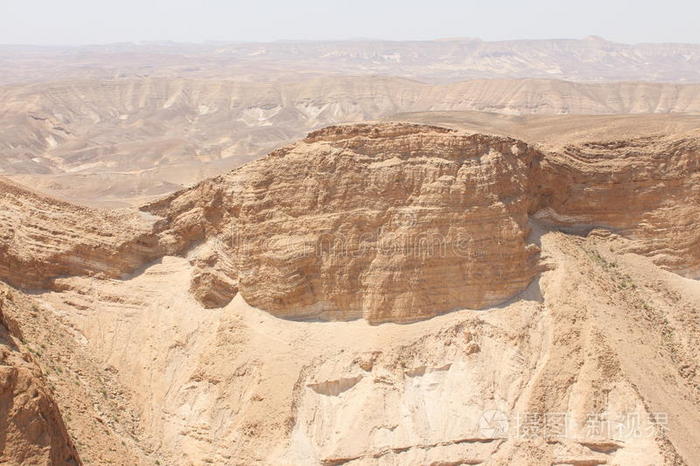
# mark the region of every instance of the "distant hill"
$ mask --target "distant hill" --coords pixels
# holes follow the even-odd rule
[[[700,82],[700,44],[625,44],[610,42],[596,36],[580,40],[522,40],[489,42],[476,39],[458,39],[427,41],[380,41],[374,40],[253,43],[212,43],[198,44],[154,43],[67,47],[0,46],[0,83],[54,79],[162,76],[175,77],[230,77],[268,81],[305,77],[321,74],[379,74],[442,82],[484,78],[549,78],[582,81],[609,81],[632,80],[679,82]]]
[[[0,130],[0,147],[3,157],[0,173],[65,199],[114,204],[137,202],[174,191],[180,187],[226,171],[319,128],[338,123],[384,119],[407,112],[490,112],[513,115],[700,113],[700,84],[639,83],[633,82],[587,84],[553,80],[474,80],[436,86],[402,78],[369,77],[327,77],[271,83],[258,83],[227,80],[150,78],[107,80],[82,80],[0,87],[0,113],[4,122]],[[499,128],[495,121],[477,129],[491,133]]]

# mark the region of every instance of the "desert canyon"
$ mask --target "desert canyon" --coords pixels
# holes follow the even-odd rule
[[[0,418],[0,463],[15,465],[490,465],[698,465],[700,455],[700,46],[676,44],[630,46],[593,37],[577,41],[522,41],[328,42],[251,44],[143,44],[65,48],[0,47]]]

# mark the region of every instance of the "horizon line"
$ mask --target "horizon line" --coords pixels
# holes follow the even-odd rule
[[[159,45],[163,46],[194,45],[204,46],[209,45],[224,45],[239,44],[244,45],[297,43],[301,44],[322,43],[360,43],[364,42],[405,43],[451,42],[496,43],[521,42],[547,42],[562,41],[585,42],[597,42],[631,46],[642,45],[683,45],[700,46],[700,43],[692,42],[655,41],[630,42],[614,41],[597,35],[590,35],[580,38],[573,38],[569,37],[505,39],[491,40],[474,37],[438,37],[430,39],[390,39],[362,37],[338,39],[290,39],[256,40],[233,39],[229,40],[211,39],[196,41],[184,41],[167,39],[149,40],[134,40],[99,42],[71,43],[43,44],[39,43],[7,42],[0,42],[0,47],[66,48],[125,46],[138,46]]]

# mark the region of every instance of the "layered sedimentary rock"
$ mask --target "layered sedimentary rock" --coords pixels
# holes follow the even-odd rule
[[[230,183],[239,186],[233,255],[237,258],[241,294],[252,304],[284,317],[365,318],[374,322],[387,320],[402,321],[419,319],[459,307],[479,308],[501,302],[526,287],[537,271],[536,247],[527,245],[530,174],[540,155],[523,143],[511,139],[453,133],[440,128],[404,125],[332,127],[310,134],[302,143],[278,151],[256,165],[233,175]]]
[[[109,276],[115,276],[141,265],[142,250],[148,249],[148,220],[132,212],[101,212],[64,203],[35,193],[11,183],[0,180],[0,266],[0,277],[8,283],[25,288],[46,287],[53,277],[61,275],[81,275],[91,273],[103,273]],[[142,247],[138,247],[138,237],[142,240]],[[131,242],[130,246],[124,245],[127,241]]]
[[[233,172],[143,208],[149,213],[165,218],[170,227],[160,235],[164,239],[178,237],[180,231],[190,231],[203,223],[207,225],[204,237],[218,240],[217,259],[196,260],[200,263],[220,263],[205,276],[194,276],[193,289],[202,302],[210,301],[201,285],[214,284],[214,270],[223,281],[237,277],[237,288],[248,302],[282,317],[340,319],[363,317],[373,322],[417,320],[460,307],[483,307],[504,301],[525,288],[538,271],[536,246],[528,243],[528,213],[532,206],[530,194],[541,154],[515,139],[456,133],[442,128],[400,124],[337,126],[312,133],[304,140]]]
[[[588,143],[565,147],[555,153],[548,154],[542,165],[542,179],[540,209],[534,216],[557,228],[584,233],[595,227],[605,228],[634,240],[629,249],[653,257],[656,263],[686,276],[700,278],[700,230],[698,223],[700,216],[700,139],[697,134],[689,134],[681,138],[650,137],[600,143]]]
[[[233,265],[231,257],[227,254],[225,245],[219,240],[212,240],[198,248],[190,261],[193,268],[190,287],[190,294],[206,308],[218,308],[226,305],[238,294],[238,283],[236,269]]]
[[[166,228],[162,220],[142,212],[130,210],[99,210],[73,205],[36,193],[0,178],[0,279],[20,288],[48,288],[56,277],[70,275],[87,275],[117,278],[133,272],[143,265],[166,254],[179,252],[193,240],[190,235],[197,237],[199,230],[192,232],[180,229],[178,238],[160,240],[156,233]]]
[[[541,269],[535,237],[529,238],[531,221],[580,234],[601,227],[630,239],[627,249],[653,257],[656,263],[692,278],[700,272],[700,238],[696,223],[700,212],[698,136],[694,131],[678,138],[658,137],[615,142],[581,144],[543,152],[512,138],[467,133],[429,126],[391,123],[330,127],[245,166],[143,207],[140,211],[101,212],[62,204],[3,183],[3,236],[0,246],[0,278],[22,287],[52,286],[50,280],[63,275],[96,275],[119,278],[166,254],[188,253],[193,268],[191,294],[206,307],[222,307],[239,292],[251,304],[281,317],[296,319],[366,319],[372,322],[417,320],[458,308],[481,308],[502,302],[523,291]]]
[[[14,306],[12,294],[0,287],[0,440],[0,463],[16,465],[23,464],[50,464],[73,465],[79,464],[78,455],[67,431],[59,409],[54,401],[50,390],[46,387],[42,372],[24,344],[19,326],[9,315],[9,308]]]
[[[680,138],[661,137],[571,146],[544,153],[513,139],[461,133],[428,126],[387,124],[334,127],[312,133],[304,140],[227,175],[201,185],[147,209],[157,215],[170,215],[173,225],[204,218],[226,247],[218,249],[229,277],[238,276],[237,287],[248,302],[279,316],[294,318],[364,318],[376,322],[386,320],[402,321],[422,318],[457,307],[483,307],[505,300],[523,289],[538,271],[536,246],[528,242],[528,219],[556,228],[583,234],[598,226],[632,239],[627,249],[652,256],[658,264],[690,277],[698,275],[700,259],[696,221],[700,210],[698,137],[692,133]]]

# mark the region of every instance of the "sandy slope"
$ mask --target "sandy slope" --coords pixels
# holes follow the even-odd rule
[[[504,464],[696,464],[700,459],[697,378],[700,303],[697,283],[660,270],[643,257],[616,254],[625,240],[596,233],[584,239],[553,232],[540,237],[550,270],[523,295],[502,307],[481,311],[459,311],[410,325],[385,324],[373,327],[362,321],[325,323],[283,321],[247,305],[240,297],[222,310],[204,310],[185,292],[190,266],[186,259],[167,257],[126,281],[105,281],[83,278],[64,279],[65,291],[36,296],[45,314],[73,336],[76,354],[111,377],[101,385],[111,403],[101,403],[103,421],[131,447],[132,461],[167,464],[251,464],[425,464],[430,462]],[[71,432],[81,433],[91,418],[66,401],[66,388],[57,396]],[[117,461],[105,446],[90,442],[78,442],[81,457]],[[570,424],[565,436],[544,430],[557,413],[568,413]],[[483,418],[495,410],[509,419],[508,431],[498,432]],[[119,417],[133,411],[135,423],[132,433],[124,433]],[[607,411],[610,422],[597,430],[590,420]],[[153,451],[147,458],[136,454],[141,451]],[[652,414],[663,422],[651,423]]]

